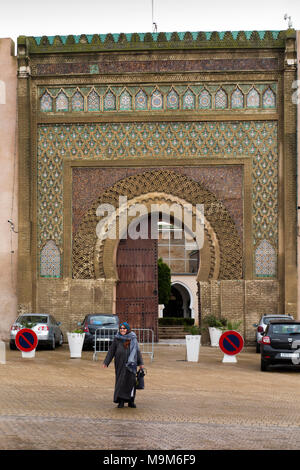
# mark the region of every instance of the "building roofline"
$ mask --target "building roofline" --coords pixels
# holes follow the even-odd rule
[[[26,47],[27,53],[32,54],[59,53],[85,52],[118,51],[156,50],[183,49],[217,49],[232,48],[236,49],[253,48],[284,48],[287,39],[296,37],[296,33],[294,29],[279,31],[245,31],[181,32],[140,33],[94,34],[44,36],[37,37],[29,36],[18,36],[18,47]]]

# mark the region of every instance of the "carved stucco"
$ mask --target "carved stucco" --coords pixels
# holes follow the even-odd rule
[[[198,278],[199,280],[212,279],[237,279],[242,278],[242,246],[235,225],[226,208],[213,194],[198,183],[184,176],[171,171],[159,170],[152,172],[147,172],[126,178],[115,184],[102,194],[92,205],[84,217],[74,238],[73,249],[73,277],[89,279],[96,278],[117,279],[116,264],[116,254],[119,239],[113,240],[109,238],[100,240],[96,234],[96,228],[100,218],[96,214],[97,209],[100,204],[110,204],[117,208],[119,203],[119,196],[127,195],[128,207],[138,203],[144,203],[149,213],[152,204],[171,204],[176,203],[182,205],[189,202],[195,209],[196,204],[204,204],[205,235]]]

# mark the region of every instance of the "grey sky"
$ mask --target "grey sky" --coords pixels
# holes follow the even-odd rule
[[[152,23],[151,0],[53,0],[49,1],[35,0],[1,0],[0,37],[11,37],[15,42],[19,35],[30,35],[34,36],[51,35],[82,34],[132,32],[143,32],[152,31]],[[181,31],[268,30],[278,30],[287,28],[287,22],[283,18],[285,13],[291,16],[294,29],[300,29],[300,0],[253,0],[246,2],[239,0],[154,0],[154,19],[158,25],[158,31]]]

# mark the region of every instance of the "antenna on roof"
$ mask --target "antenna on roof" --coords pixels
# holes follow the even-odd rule
[[[286,13],[284,16],[284,20],[288,20],[288,29],[291,29],[292,27],[292,25],[291,16],[288,16]]]
[[[157,33],[157,24],[158,23],[154,22],[154,0],[152,0],[152,24],[153,32],[156,33]]]

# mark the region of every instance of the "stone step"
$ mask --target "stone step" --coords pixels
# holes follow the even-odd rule
[[[168,339],[185,339],[185,335],[159,335],[159,340]]]
[[[184,326],[178,325],[180,326],[159,326],[159,338],[162,339],[184,339],[186,334],[188,334],[185,330]]]

